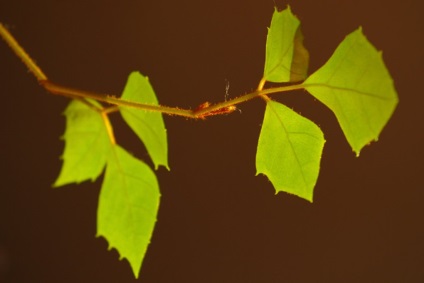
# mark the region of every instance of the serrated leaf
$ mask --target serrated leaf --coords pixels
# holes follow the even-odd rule
[[[158,112],[153,112],[125,107],[120,107],[120,113],[125,121],[145,145],[148,152],[152,159],[156,170],[160,164],[169,170],[168,161],[167,135],[163,119],[162,114]],[[143,76],[138,72],[132,72],[129,77],[122,95],[122,99],[135,102],[154,105],[159,105],[154,91],[147,78]]]
[[[126,258],[129,262],[136,278],[138,277],[142,263],[144,257],[154,229],[159,205],[160,195],[158,183],[154,172],[144,163],[131,155],[118,145],[114,145],[108,161],[104,181],[100,193],[97,217],[97,236],[102,236],[106,238],[110,248],[116,248],[122,258]]]
[[[272,17],[271,24],[268,33],[266,44],[266,53],[264,73],[264,79],[271,82],[292,82],[302,80],[306,78],[309,60],[309,53],[303,45],[303,36],[300,29],[300,21],[291,13],[290,6],[288,8],[280,12],[276,9]]]
[[[56,187],[75,182],[79,183],[83,181],[90,180],[94,181],[102,172],[106,162],[110,146],[106,129],[100,113],[92,109],[85,104],[77,100],[72,100],[69,104],[64,113],[66,117],[66,129],[63,138],[65,141],[65,148],[62,156],[63,164],[60,174],[53,186]],[[97,102],[90,100],[91,103],[100,107]]]
[[[398,102],[398,98],[393,81],[383,61],[381,52],[377,51],[373,45],[368,41],[359,28],[344,39],[326,64],[309,77],[304,83],[306,90],[333,111],[352,149],[359,155],[361,149],[373,140],[377,140],[380,133],[392,115]]]
[[[273,185],[277,193],[281,191],[293,194],[312,202],[313,198],[313,190],[318,177],[322,152],[325,141],[322,132],[318,126],[308,119],[298,114],[284,105],[274,101],[268,101],[258,143],[256,158],[256,165],[257,175],[261,173],[266,175]]]

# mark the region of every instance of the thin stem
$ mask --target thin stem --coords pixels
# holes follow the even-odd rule
[[[258,86],[257,89],[259,91],[261,91],[263,88],[266,82],[266,79],[263,77],[260,81]]]
[[[211,112],[217,111],[221,109],[225,109],[229,107],[237,105],[248,101],[261,96],[264,96],[275,93],[284,92],[295,90],[303,89],[304,87],[301,83],[296,85],[290,85],[260,90],[257,90],[252,92],[230,100],[224,101],[220,103],[214,104],[197,111],[193,113],[195,117],[193,118],[202,118],[202,116],[206,115]]]
[[[108,116],[107,113],[103,112],[101,112],[101,115],[109,137],[109,139],[112,145],[114,145],[116,144],[116,140],[114,134],[113,129]]]
[[[41,85],[48,91],[53,94],[64,96],[75,99],[78,99],[87,104],[94,109],[101,112],[105,115],[114,112],[119,111],[119,107],[129,107],[149,111],[159,112],[170,115],[174,115],[196,119],[203,119],[208,116],[226,114],[230,113],[236,110],[236,105],[240,104],[255,98],[260,97],[266,100],[270,100],[267,95],[275,93],[301,89],[305,87],[302,83],[272,88],[263,89],[266,81],[263,77],[258,86],[257,90],[230,100],[227,100],[216,104],[204,103],[194,110],[188,109],[181,109],[176,107],[172,107],[139,103],[125,100],[116,97],[112,95],[102,94],[80,90],[59,85],[49,81],[47,77],[38,66],[19,44],[4,26],[0,22],[0,35],[15,53],[24,63],[34,75]],[[114,106],[101,109],[87,100],[87,98],[114,105]]]
[[[5,27],[1,22],[0,25],[0,35],[6,42],[15,53],[23,62],[34,75],[37,79],[39,81],[47,80],[47,77],[32,59],[19,44],[11,34]]]
[[[109,106],[111,107],[104,108],[103,112],[107,114],[108,114],[112,113],[117,112],[119,111],[119,107],[117,106]]]
[[[101,94],[80,90],[59,85],[54,83],[50,81],[42,81],[41,84],[45,89],[54,94],[73,97],[88,98],[107,103],[119,106],[130,107],[143,110],[153,111],[160,112],[171,115],[176,115],[188,117],[193,119],[192,111],[164,106],[145,104],[133,102],[117,98],[114,96],[105,94]],[[116,110],[108,111],[109,112],[113,112]]]
[[[262,91],[265,85],[266,81],[265,77],[263,77],[260,81],[258,86],[257,89],[258,92]],[[266,101],[268,101],[271,99],[265,94],[260,94],[261,98]]]

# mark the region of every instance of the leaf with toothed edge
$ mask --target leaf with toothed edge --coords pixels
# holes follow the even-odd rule
[[[281,191],[293,194],[312,202],[313,198],[313,190],[318,177],[322,152],[325,141],[322,132],[318,126],[308,119],[298,114],[284,105],[274,101],[268,100],[258,143],[256,157],[256,163],[257,175],[261,173],[267,176],[273,185],[277,193]]]
[[[95,110],[78,100],[72,100],[64,112],[66,119],[66,129],[63,138],[65,141],[65,148],[62,156],[63,164],[61,171],[53,186],[57,187],[74,182],[77,183],[88,180],[95,181],[104,169],[110,148],[110,144],[106,128],[99,112]],[[98,107],[102,107],[95,100],[87,100],[92,104]]]
[[[303,45],[303,36],[300,27],[300,21],[292,13],[290,7],[286,7],[288,8],[280,12],[276,8],[273,15],[266,42],[266,53],[264,73],[263,78],[267,81],[279,83],[284,82],[294,82],[303,80],[306,78],[309,61],[309,53]]]
[[[334,112],[347,139],[354,152],[359,156],[360,150],[372,141],[377,139],[382,130],[392,115],[398,102],[398,97],[391,77],[382,59],[382,53],[377,51],[373,45],[368,41],[360,28],[346,37],[340,44],[326,64],[310,76],[304,83],[305,89]]]
[[[168,157],[167,134],[161,112],[154,112],[126,107],[120,107],[119,110],[124,120],[136,134],[144,144],[157,170],[159,165],[162,165],[169,170],[168,161]],[[152,87],[147,78],[142,75],[138,72],[132,72],[129,76],[122,95],[122,99],[135,102],[154,105],[158,105],[158,101]]]
[[[97,216],[97,236],[102,236],[106,238],[110,248],[116,248],[120,255],[121,259],[126,258],[129,262],[136,278],[138,277],[144,257],[151,239],[156,221],[160,198],[159,186],[155,174],[149,166],[131,155],[118,145],[114,145],[111,151],[107,165],[104,181],[100,192]]]

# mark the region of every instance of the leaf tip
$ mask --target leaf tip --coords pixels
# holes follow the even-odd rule
[[[274,6],[274,13],[281,13],[286,11],[291,14],[292,14],[292,10],[289,4],[287,4],[285,8],[280,10],[279,9],[277,5]]]
[[[255,176],[255,177],[261,175],[263,175],[267,177],[266,173],[257,169]]]
[[[111,244],[110,243],[106,236],[101,233],[97,232],[95,236],[96,238],[100,238],[101,237],[105,239],[108,245],[107,250],[110,251],[114,248],[117,252],[119,257],[120,262],[121,261],[125,258],[130,265],[130,266],[136,279],[138,279],[141,268],[141,260],[140,263],[135,263],[131,261],[130,260],[129,258],[121,254],[120,250],[116,247]]]
[[[313,203],[313,192],[309,193],[311,194],[303,195],[295,195],[297,196],[309,202],[309,203]]]
[[[170,168],[167,162],[154,162],[154,170],[157,171],[162,167],[163,167],[168,171],[170,171]]]
[[[312,194],[305,196],[307,195],[302,196],[296,195],[296,196],[300,197],[300,198],[305,200],[312,204],[313,202],[313,193],[310,193]]]
[[[356,158],[359,158],[360,154],[361,148],[359,149],[353,149],[353,151],[355,155]]]

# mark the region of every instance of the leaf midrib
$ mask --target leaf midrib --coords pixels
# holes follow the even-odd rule
[[[294,146],[290,138],[289,132],[285,126],[284,123],[280,117],[277,112],[270,103],[271,102],[267,102],[268,106],[270,106],[270,110],[273,111],[273,112],[277,118],[285,133],[288,141],[290,145],[291,150],[293,153],[296,159],[297,166],[299,167],[304,185],[304,191],[307,187],[307,184],[305,176],[301,166],[300,161],[296,152],[294,148]]]

